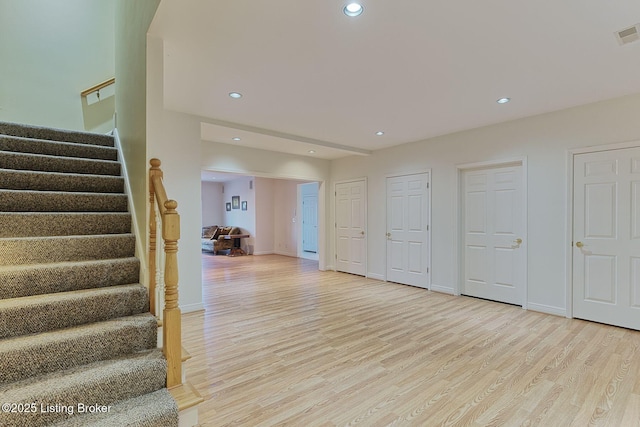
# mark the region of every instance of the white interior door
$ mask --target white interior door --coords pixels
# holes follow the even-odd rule
[[[640,330],[640,147],[574,155],[573,241],[573,312],[575,317]]]
[[[409,175],[387,178],[387,280],[394,282],[426,288],[430,286],[429,265],[430,261],[429,228],[430,217],[429,194],[429,173]]]
[[[364,276],[366,275],[366,205],[367,201],[366,194],[366,181],[356,181],[336,184],[336,270]]]
[[[462,293],[471,296],[519,305],[523,305],[526,276],[526,255],[522,248],[524,244],[526,203],[523,197],[522,178],[522,165],[495,167],[463,171],[463,216],[464,280]]]
[[[303,206],[303,222],[302,226],[303,232],[303,251],[317,253],[317,229],[318,225],[317,221],[318,215],[318,200],[317,195],[305,195],[302,202]]]

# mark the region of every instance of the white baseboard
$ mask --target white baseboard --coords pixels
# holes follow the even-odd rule
[[[198,425],[198,405],[186,409],[179,412],[179,427],[193,427]]]
[[[566,317],[567,313],[565,308],[560,307],[550,306],[542,304],[538,304],[529,302],[527,304],[527,310],[535,311],[559,316]]]
[[[253,255],[270,255],[275,253],[272,251],[257,251],[259,252],[254,252]]]
[[[431,283],[430,290],[436,292],[443,293],[451,295],[455,295],[454,289],[452,287],[448,287],[435,284]]]
[[[371,279],[385,281],[385,279],[384,275],[375,273],[367,273],[367,275],[366,277]]]
[[[202,311],[205,309],[203,303],[197,303],[195,304],[181,305],[180,308],[182,314],[187,313],[195,312],[198,311]]]
[[[291,257],[296,257],[297,259],[297,253],[295,252],[289,252],[279,251],[275,251],[274,254]]]
[[[334,265],[328,264],[327,266],[326,264],[325,271],[336,271],[336,270]]]

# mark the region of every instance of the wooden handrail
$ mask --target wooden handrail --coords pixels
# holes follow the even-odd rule
[[[157,200],[157,204],[161,215],[164,215],[168,209],[164,206],[168,200],[165,189],[162,182],[163,177],[160,175],[154,175],[151,179]]]
[[[85,97],[94,92],[97,92],[102,89],[113,84],[115,84],[115,77],[104,81],[104,82],[100,83],[89,88],[81,92],[81,97]]]
[[[155,210],[157,206],[162,226],[162,239],[164,243],[165,264],[164,269],[164,307],[162,311],[163,321],[163,352],[167,361],[167,387],[179,386],[182,382],[182,354],[181,331],[181,313],[178,303],[178,265],[177,261],[178,243],[180,236],[180,217],[176,210],[178,205],[175,200],[168,200],[164,186],[160,160],[154,158],[150,160],[149,182],[150,194],[150,225],[149,230],[150,244],[149,257],[150,277],[149,284],[150,306],[155,315],[156,300],[155,296],[157,283],[156,276],[156,239],[157,227]]]

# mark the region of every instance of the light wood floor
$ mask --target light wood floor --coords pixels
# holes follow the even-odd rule
[[[640,332],[532,312],[517,307],[464,297],[456,297],[340,273],[317,271],[317,262],[279,256],[226,257],[203,254],[205,312],[184,315],[184,347],[194,356],[187,363],[187,377],[205,399],[199,411],[201,426],[563,426],[640,426]]]

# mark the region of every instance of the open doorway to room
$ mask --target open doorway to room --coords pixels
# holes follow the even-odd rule
[[[319,261],[323,249],[319,242],[319,233],[321,228],[319,194],[321,183],[298,180],[255,176],[212,171],[202,171],[201,187],[202,201],[202,227],[217,226],[238,227],[246,237],[239,240],[244,252],[251,255],[275,254],[308,259]],[[203,242],[203,253],[207,251]]]

